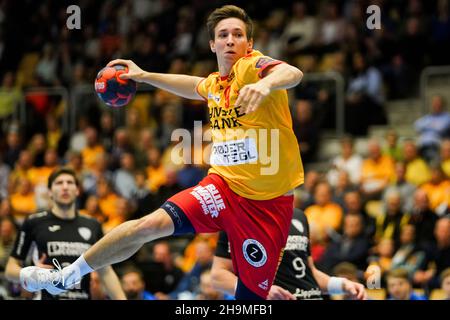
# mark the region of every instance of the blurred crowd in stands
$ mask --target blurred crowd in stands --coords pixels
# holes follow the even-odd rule
[[[206,76],[216,68],[215,56],[210,52],[205,20],[211,10],[227,2],[223,1],[176,0],[79,1],[82,17],[80,30],[68,30],[66,25],[68,1],[22,1],[0,0],[0,227],[0,274],[4,267],[20,224],[31,213],[48,208],[47,179],[51,171],[60,166],[69,166],[77,172],[82,187],[78,207],[81,213],[97,218],[107,232],[124,221],[140,217],[159,207],[168,197],[199,182],[207,173],[208,163],[190,164],[174,163],[172,153],[177,143],[170,140],[173,129],[182,128],[193,131],[195,121],[203,121],[202,134],[208,131],[208,113],[203,102],[182,99],[160,90],[142,91],[125,110],[112,110],[101,104],[93,93],[93,80],[100,69],[113,58],[130,58],[145,70]],[[309,220],[311,231],[312,256],[318,268],[331,274],[344,275],[365,283],[373,279],[373,270],[381,270],[381,288],[388,288],[390,297],[396,297],[395,279],[422,291],[425,296],[441,286],[450,293],[450,117],[444,97],[436,95],[428,103],[430,113],[411,124],[416,131],[415,137],[402,137],[392,128],[382,140],[371,139],[364,154],[354,152],[354,137],[366,137],[368,125],[389,125],[384,108],[385,100],[417,98],[420,73],[426,65],[450,65],[450,29],[449,2],[408,0],[383,1],[285,1],[233,1],[247,10],[255,24],[255,48],[270,56],[297,65],[305,74],[335,70],[345,78],[345,136],[341,141],[341,154],[330,160],[327,171],[306,170],[304,185],[295,190],[295,206],[304,210]],[[144,246],[130,261],[116,266],[129,297],[139,299],[224,299],[223,295],[212,288],[209,273],[217,237],[213,234],[179,237]],[[333,85],[304,82],[291,91],[293,123],[305,165],[315,160],[322,129],[335,128],[335,92]],[[69,92],[82,85],[92,87],[89,95],[75,95],[71,102],[74,129],[67,128],[68,101],[45,91],[24,95],[30,87],[65,87]],[[366,9],[371,3],[381,7],[381,29],[368,30]],[[3,282],[0,295],[22,298],[30,297],[14,285]],[[91,280],[95,299],[107,299],[95,275]],[[190,151],[208,154],[208,142]],[[21,101],[26,105],[24,119],[17,116]]]

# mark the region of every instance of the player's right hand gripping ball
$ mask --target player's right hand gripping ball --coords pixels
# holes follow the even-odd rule
[[[123,79],[119,78],[119,75],[128,72],[128,66],[118,64],[111,67],[106,67],[99,71],[95,80],[95,90],[100,99],[107,105],[113,107],[121,107],[129,104],[134,97],[135,96],[137,87],[136,82],[130,79]]]

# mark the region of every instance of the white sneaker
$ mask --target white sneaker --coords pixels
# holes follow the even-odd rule
[[[20,282],[22,287],[26,290],[30,292],[35,292],[43,289],[47,290],[51,294],[56,295],[66,291],[64,287],[64,279],[62,271],[60,266],[57,260],[53,258],[53,262],[57,269],[48,269],[35,266],[26,267],[21,269],[20,276]]]
[[[30,292],[35,292],[46,288],[52,286],[54,287],[60,283],[61,283],[61,275],[59,270],[53,269],[48,269],[42,268],[35,266],[30,266],[22,269],[20,273],[20,280],[21,286],[25,289]]]

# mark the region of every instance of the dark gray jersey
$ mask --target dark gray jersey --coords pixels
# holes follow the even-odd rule
[[[275,284],[289,291],[299,299],[322,299],[321,291],[308,265],[308,259],[310,256],[309,227],[307,219],[304,213],[298,209],[294,209],[293,217],[291,223],[289,234],[285,248],[283,258],[278,269],[274,283]],[[227,236],[225,232],[221,232],[216,251],[216,256],[231,259],[230,248]]]
[[[49,265],[53,265],[52,261],[55,257],[62,268],[72,263],[91,246],[103,236],[102,228],[98,221],[92,218],[78,215],[72,219],[63,219],[59,218],[50,212],[44,211],[30,216],[25,220],[17,237],[11,256],[19,260],[24,261],[34,244],[40,257],[44,254],[48,257],[44,263]],[[42,299],[73,299],[82,300],[90,298],[89,284],[90,278],[88,274],[82,279],[80,287],[69,291],[57,296],[53,296],[42,290]]]

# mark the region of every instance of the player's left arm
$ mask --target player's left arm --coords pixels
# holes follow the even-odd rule
[[[313,261],[312,257],[308,257],[308,265],[312,271],[313,275],[319,286],[322,291],[328,292],[332,290],[340,290],[354,299],[363,300],[367,300],[367,294],[363,285],[359,283],[351,281],[345,278],[341,278],[331,277],[316,268]],[[335,287],[338,286],[338,288]]]
[[[261,74],[262,79],[254,83],[246,85],[239,90],[239,96],[236,102],[236,106],[241,106],[241,110],[247,113],[255,111],[259,106],[265,97],[266,98],[272,90],[287,89],[294,87],[299,84],[304,74],[297,68],[286,63],[281,63],[274,65],[267,66]]]
[[[126,296],[121,286],[120,280],[116,274],[111,266],[110,266],[97,270],[99,275],[99,279],[106,290],[106,292],[111,299],[116,300],[126,300]]]

